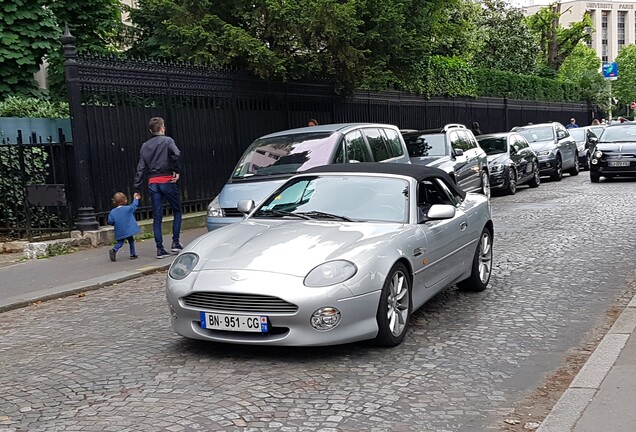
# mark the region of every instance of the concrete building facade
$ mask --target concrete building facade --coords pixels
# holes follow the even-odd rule
[[[636,43],[636,1],[616,1],[594,2],[582,0],[560,2],[562,14],[560,24],[565,27],[574,22],[581,21],[585,12],[589,13],[593,23],[593,28],[589,30],[592,34],[592,40],[589,46],[594,49],[603,62],[614,62],[622,46]],[[523,8],[526,15],[532,15],[546,5],[534,5]]]

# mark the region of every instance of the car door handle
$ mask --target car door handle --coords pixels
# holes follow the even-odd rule
[[[467,223],[465,222],[461,222],[460,225],[460,230],[462,231],[466,230],[467,227]]]

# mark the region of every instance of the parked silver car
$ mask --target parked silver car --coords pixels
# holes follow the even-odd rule
[[[403,164],[361,163],[324,166],[293,177],[256,206],[253,200],[240,201],[238,208],[249,215],[244,221],[209,233],[190,243],[171,265],[167,282],[167,296],[174,330],[185,337],[220,342],[266,345],[329,345],[371,339],[384,346],[397,346],[405,337],[411,313],[444,288],[456,284],[465,290],[480,291],[486,288],[492,271],[493,226],[489,199],[481,194],[465,193],[440,169]]]
[[[207,227],[209,231],[240,221],[244,216],[236,207],[238,200],[251,199],[258,203],[293,175],[313,167],[330,164],[368,162],[410,163],[407,149],[397,127],[391,125],[367,123],[348,123],[346,124],[329,124],[282,131],[263,136],[250,145],[238,162],[230,178],[219,193],[208,206],[207,215]]]

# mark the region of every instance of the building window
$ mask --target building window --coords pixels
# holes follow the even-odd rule
[[[619,10],[617,18],[617,26],[618,48],[619,53],[621,49],[625,44],[625,30],[626,16],[626,12]]]
[[[601,58],[603,62],[608,62],[609,57],[608,56],[608,35],[609,11],[602,11],[601,22],[601,43],[602,49]]]

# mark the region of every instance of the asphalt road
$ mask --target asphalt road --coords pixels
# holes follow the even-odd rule
[[[415,313],[405,343],[393,349],[380,349],[366,343],[313,349],[232,346],[184,340],[171,331],[164,293],[165,274],[152,275],[95,291],[0,314],[0,431],[24,430],[35,431],[179,431],[212,430],[338,431],[466,431],[503,430],[502,417],[543,383],[545,378],[564,364],[566,357],[606,320],[606,312],[623,299],[629,281],[636,279],[635,252],[636,181],[618,181],[590,184],[587,171],[576,177],[566,176],[562,182],[545,182],[537,189],[520,188],[516,195],[493,197],[495,270],[489,288],[481,293],[463,293],[451,287]]]

